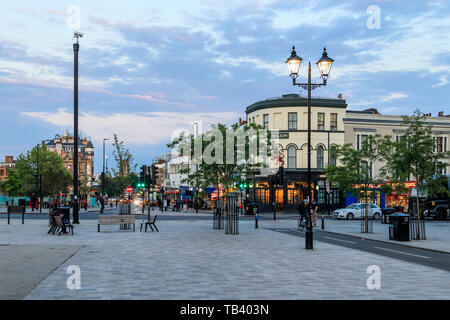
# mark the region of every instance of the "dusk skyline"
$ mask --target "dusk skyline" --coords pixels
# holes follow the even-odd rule
[[[130,1],[124,6],[103,1],[46,1],[33,3],[24,1],[0,3],[0,15],[3,25],[0,46],[0,132],[3,136],[0,157],[24,153],[40,141],[72,129],[73,95],[73,31],[67,22],[74,15],[67,10],[72,6],[80,8],[80,31],[86,33],[80,42],[80,134],[91,138],[96,150],[95,172],[101,172],[101,145],[103,138],[111,138],[114,132],[131,149],[136,163],[143,164],[160,155],[176,129],[193,130],[192,121],[202,121],[205,130],[211,122],[233,123],[245,117],[245,108],[254,102],[290,93],[306,94],[292,86],[285,63],[293,45],[303,60],[299,76],[305,80],[308,61],[313,64],[313,78],[319,80],[316,64],[325,45],[329,56],[335,59],[328,85],[313,92],[314,97],[336,98],[341,92],[350,110],[377,108],[381,113],[394,115],[411,114],[417,108],[434,116],[440,111],[448,112],[450,58],[449,34],[450,22],[450,5],[444,1],[419,1],[406,5],[400,1],[321,1],[267,1],[184,1],[158,2]],[[368,27],[372,13],[370,5],[380,9],[380,29]],[[108,143],[107,154],[111,154],[112,147]]]

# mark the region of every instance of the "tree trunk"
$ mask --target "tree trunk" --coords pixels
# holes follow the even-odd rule
[[[417,194],[416,200],[417,202],[417,239],[419,240],[421,237],[420,220],[420,210],[419,189],[419,184],[417,181],[417,188],[416,186]]]

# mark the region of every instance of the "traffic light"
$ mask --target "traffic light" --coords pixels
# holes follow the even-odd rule
[[[145,177],[147,169],[147,167],[148,166],[145,165],[141,166],[140,177],[139,181],[141,182],[145,181]]]
[[[37,174],[33,174],[33,179],[35,180],[33,180],[36,187],[37,189],[38,187],[38,175]]]
[[[243,181],[239,182],[239,188],[242,189],[247,189],[248,187],[248,183],[246,181]]]
[[[145,179],[144,180],[146,185],[148,186],[152,185],[151,172],[151,166],[147,166],[146,169],[145,175]]]
[[[284,167],[280,166],[278,172],[278,185],[284,185]]]
[[[151,184],[156,185],[157,179],[157,167],[153,164],[151,167]]]

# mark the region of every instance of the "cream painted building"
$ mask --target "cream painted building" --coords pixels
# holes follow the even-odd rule
[[[357,149],[361,146],[366,136],[379,134],[383,136],[390,135],[394,139],[398,139],[405,131],[405,125],[403,125],[403,117],[395,115],[387,115],[381,114],[375,109],[370,109],[363,111],[359,111],[347,110],[344,120],[345,132],[345,143],[351,143]],[[448,144],[450,137],[450,116],[445,116],[443,112],[439,112],[435,117],[428,113],[426,121],[434,127],[432,131],[436,146],[435,151],[440,152],[450,151]],[[382,163],[375,162],[372,166],[372,176],[377,177]],[[443,173],[450,173],[450,158],[443,158],[439,161],[446,163],[446,168]]]
[[[272,131],[278,131],[279,143],[278,147],[284,159],[285,182],[283,187],[272,188],[268,182],[268,177],[256,172],[253,178],[255,187],[252,197],[254,201],[259,203],[263,209],[270,209],[271,203],[276,202],[281,210],[295,210],[300,200],[306,198],[307,182],[307,140],[308,120],[307,99],[296,94],[288,94],[280,97],[259,101],[246,108],[246,117],[247,123],[255,123],[265,127]],[[339,95],[338,99],[323,99],[313,98],[311,112],[311,166],[314,197],[320,205],[331,203],[330,210],[346,204],[346,197],[337,187],[332,185],[327,187],[324,169],[327,165],[336,162],[330,156],[330,150],[336,145],[347,143],[353,144],[355,148],[359,148],[366,137],[373,134],[391,135],[394,139],[402,134],[405,129],[402,116],[384,115],[380,114],[375,108],[362,111],[347,110],[347,102]],[[443,151],[449,151],[448,143],[450,139],[450,116],[446,116],[441,112],[436,116],[428,115],[427,122],[433,124],[433,132],[436,142],[436,150]],[[373,163],[372,168],[374,178],[378,174],[381,164]],[[450,172],[450,161],[447,157],[441,160],[447,164],[446,173]],[[378,199],[377,204],[384,206],[384,199]]]
[[[270,207],[270,203],[277,202],[280,210],[295,210],[299,201],[306,197],[307,183],[307,151],[308,117],[307,99],[296,94],[288,94],[278,98],[269,99],[257,102],[247,107],[247,123],[255,123],[265,127],[272,131],[278,131],[278,147],[284,160],[285,184],[283,188],[272,189],[268,182],[268,177],[257,173],[254,178],[255,191],[254,200],[264,206]],[[311,112],[311,161],[313,188],[319,203],[325,203],[327,197],[331,203],[337,206],[342,202],[342,196],[337,188],[332,186],[327,194],[326,190],[324,168],[335,160],[330,157],[330,150],[333,146],[343,144],[345,140],[344,121],[347,105],[344,99],[319,99],[313,98]]]

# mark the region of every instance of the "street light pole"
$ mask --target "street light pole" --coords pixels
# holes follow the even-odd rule
[[[78,61],[79,43],[79,39],[84,35],[81,33],[75,31],[74,36],[76,39],[76,43],[73,44],[74,58],[74,143],[73,166],[73,193],[74,197],[73,206],[73,224],[79,224],[79,219],[78,196]]]
[[[111,140],[108,138],[104,138],[103,141],[103,159],[102,180],[101,194],[103,197],[104,193],[105,175],[105,141],[107,140]]]
[[[308,141],[307,162],[308,166],[307,171],[307,179],[308,205],[307,220],[305,238],[305,249],[313,249],[313,237],[311,207],[311,163],[311,91],[321,86],[326,86],[332,64],[334,60],[328,57],[325,47],[321,58],[317,63],[323,82],[321,83],[311,83],[311,63],[308,64],[308,83],[297,83],[296,79],[298,76],[298,72],[302,59],[296,55],[295,46],[292,49],[291,56],[285,61],[288,65],[293,83],[294,86],[298,86],[308,91],[307,92],[308,124]]]

